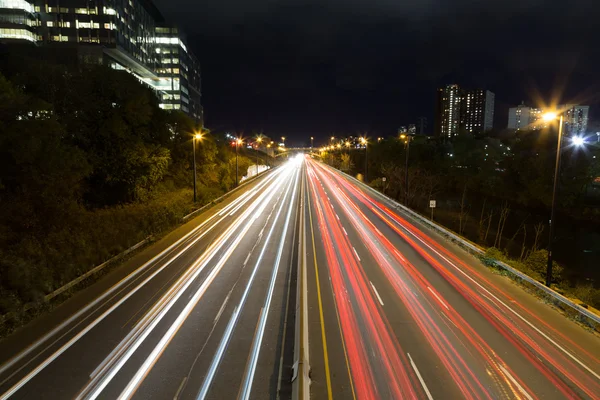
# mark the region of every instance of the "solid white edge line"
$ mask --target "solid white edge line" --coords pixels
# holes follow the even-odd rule
[[[408,352],[407,354],[408,356],[412,367],[416,374],[429,400],[433,400],[433,398],[419,371],[412,358]]]

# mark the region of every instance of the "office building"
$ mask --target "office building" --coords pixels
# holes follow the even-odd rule
[[[451,138],[459,134],[460,120],[461,91],[458,85],[453,84],[438,89],[436,94],[435,127],[436,136],[446,138]]]
[[[488,90],[477,89],[463,92],[461,100],[460,119],[460,127],[468,133],[475,134],[480,134],[493,128],[494,108],[494,94]]]
[[[517,130],[537,130],[547,127],[547,122],[542,121],[543,110],[539,108],[529,107],[522,103],[516,107],[509,108],[508,117],[508,129]]]
[[[438,89],[436,99],[435,124],[435,135],[438,137],[451,138],[462,132],[473,134],[480,134],[493,128],[494,106],[494,93],[487,90],[480,89],[474,90],[462,90],[457,84],[452,84]]]
[[[155,90],[160,100],[160,108],[181,110],[202,123],[200,72],[198,60],[189,51],[183,35],[174,27],[168,25],[159,11],[149,0],[0,0],[0,43],[28,43],[48,49],[48,53],[60,54],[61,61],[74,60],[78,62],[104,64],[116,69],[127,71]]]
[[[588,124],[589,106],[585,105],[571,104],[566,104],[564,105],[559,105],[557,108],[563,112],[564,120],[565,135],[582,135],[587,132]]]

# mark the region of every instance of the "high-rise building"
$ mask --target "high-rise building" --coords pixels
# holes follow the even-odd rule
[[[461,131],[473,134],[482,133],[493,127],[494,107],[494,93],[487,90],[480,89],[476,90],[462,90],[457,84],[451,84],[437,90],[435,118],[435,133],[437,137],[451,138],[455,136]]]
[[[436,107],[435,130],[436,136],[446,138],[451,138],[457,135],[459,131],[460,121],[461,92],[459,86],[455,84],[452,84],[438,89],[436,94]]]
[[[160,100],[160,106],[165,109],[180,109],[198,121],[202,121],[202,108],[200,104],[200,70],[198,61],[188,49],[183,36],[176,28],[168,25],[159,11],[150,0],[0,0],[0,43],[29,43],[42,47],[47,47],[78,62],[105,64],[115,69],[126,70],[155,90]]]
[[[588,122],[589,106],[586,105],[570,104],[560,105],[559,104],[558,109],[563,111],[564,120],[565,135],[582,135],[587,132]]]
[[[522,103],[516,107],[509,108],[508,119],[508,129],[517,130],[536,130],[541,129],[547,126],[547,123],[541,119],[543,112],[543,110],[539,108],[529,107]]]
[[[493,128],[494,106],[494,94],[488,90],[478,89],[463,92],[461,102],[461,116],[460,127],[469,133],[480,134]]]

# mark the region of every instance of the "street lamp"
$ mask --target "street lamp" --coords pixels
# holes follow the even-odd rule
[[[193,183],[193,198],[195,204],[197,201],[197,181],[196,164],[195,149],[197,140],[201,140],[203,137],[201,130],[199,133],[194,134],[192,141],[193,145],[193,172],[194,176]]]
[[[364,165],[365,173],[365,183],[368,183],[368,166],[367,168],[368,162],[368,142],[366,138],[364,137],[360,137],[360,143],[364,145],[365,149],[365,167]]]
[[[401,134],[399,139],[406,139],[406,144],[405,165],[405,206],[408,207],[409,190],[408,171],[409,157],[410,143],[412,138],[409,135],[405,134]]]
[[[236,188],[239,184],[239,180],[238,163],[238,146],[242,144],[243,142],[244,141],[240,138],[237,138],[235,142],[236,154]]]
[[[256,148],[256,174],[257,176],[259,172],[258,171],[259,153],[259,148],[260,144],[262,141],[262,137],[258,137],[256,140],[258,144]]]
[[[563,120],[563,115],[561,114],[559,118],[558,137],[555,168],[553,188],[551,208],[551,214],[549,224],[549,232],[548,255],[546,277],[546,286],[550,287],[552,279],[552,251],[554,238],[555,220],[556,197],[558,186],[558,179],[560,168],[560,164],[562,140]],[[542,116],[544,121],[551,121],[556,120],[557,116],[556,113],[548,112]]]
[[[310,138],[311,142],[311,147],[310,145],[312,151],[313,145],[314,137],[311,136]]]
[[[285,137],[281,137],[283,144],[285,147],[285,142],[286,138]]]

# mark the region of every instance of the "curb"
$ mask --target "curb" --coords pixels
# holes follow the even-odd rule
[[[487,260],[496,267],[505,271],[512,275],[510,279],[524,281],[533,286],[536,291],[553,304],[570,315],[574,312],[576,320],[595,330],[600,332],[600,317],[570,300],[552,289],[542,284],[529,276],[499,260],[488,258]],[[404,212],[412,217],[458,245],[472,254],[479,256],[483,256],[485,251],[473,244],[445,228],[425,218],[419,214],[374,189],[363,182],[341,171],[339,172],[367,189],[390,204],[395,208]]]

